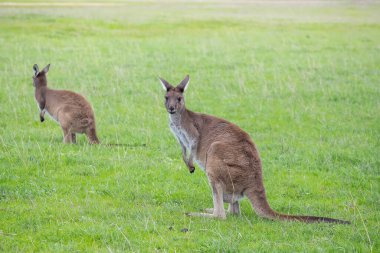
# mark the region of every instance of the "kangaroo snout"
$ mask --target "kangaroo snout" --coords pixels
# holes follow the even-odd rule
[[[170,106],[168,109],[168,111],[170,114],[174,114],[175,112],[175,107],[174,106]]]

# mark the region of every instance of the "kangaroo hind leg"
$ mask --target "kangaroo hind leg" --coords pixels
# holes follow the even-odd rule
[[[76,144],[74,143],[76,143],[76,134],[75,133],[71,133],[72,139],[72,143]]]
[[[228,213],[229,212],[231,214],[236,215],[240,215],[240,205],[238,201],[237,201],[233,203],[229,203]]]
[[[224,166],[223,159],[220,158],[221,150],[224,148],[219,141],[212,144],[207,153],[208,158],[206,162],[205,167],[206,173],[212,190],[213,196],[213,209],[206,209],[206,211],[211,213],[195,213],[189,214],[192,216],[199,216],[226,219],[226,213],[224,209],[224,191],[223,182],[220,181],[221,178],[220,175],[224,170]]]
[[[206,213],[188,213],[187,215],[195,217],[204,217],[215,218],[226,219],[226,216],[223,203],[223,190],[220,184],[212,184],[213,198],[213,202],[214,208],[212,209],[206,209]],[[209,213],[207,212],[212,212],[213,213]]]
[[[72,136],[72,134],[69,130],[69,128],[63,127],[62,128],[64,135],[63,142],[67,144],[70,143],[74,142],[73,141]]]
[[[95,127],[91,127],[87,129],[86,133],[85,133],[91,145],[92,144],[99,144],[100,142],[97,136]]]

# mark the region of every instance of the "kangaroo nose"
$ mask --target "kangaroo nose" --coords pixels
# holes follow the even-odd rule
[[[170,106],[169,109],[171,111],[175,110],[174,109],[174,106]]]

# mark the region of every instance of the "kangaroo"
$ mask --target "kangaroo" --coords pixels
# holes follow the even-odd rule
[[[54,90],[47,87],[47,80],[46,76],[50,68],[50,64],[40,71],[37,64],[32,67],[35,73],[33,77],[33,84],[35,88],[35,96],[40,112],[40,121],[43,122],[45,113],[48,113],[48,115],[60,124],[64,134],[63,143],[76,143],[76,133],[84,133],[87,135],[88,139],[91,144],[98,144],[100,143],[96,134],[95,118],[93,110],[89,102],[81,95],[67,90]]]
[[[226,219],[223,201],[229,204],[228,212],[236,215],[240,214],[239,200],[244,196],[248,197],[256,213],[261,217],[275,220],[298,221],[310,223],[315,222],[322,222],[347,224],[351,222],[324,217],[289,215],[278,213],[271,208],[267,200],[262,175],[262,165],[257,148],[249,135],[236,125],[225,120],[209,115],[193,112],[185,108],[184,92],[190,83],[188,75],[175,87],[164,79],[159,78],[162,85],[166,92],[165,99],[165,106],[169,116],[169,126],[182,148],[182,157],[191,174],[195,171],[194,160],[206,174],[213,194],[213,208],[205,209],[205,213],[188,213],[189,216],[196,216]]]

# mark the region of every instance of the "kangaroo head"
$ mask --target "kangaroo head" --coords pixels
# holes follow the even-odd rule
[[[189,75],[187,75],[180,83],[180,84],[175,87],[170,84],[165,80],[161,78],[159,78],[161,83],[163,87],[166,91],[165,100],[165,106],[167,111],[171,114],[179,113],[183,111],[185,107],[185,103],[184,96],[183,94],[187,87],[189,83]]]
[[[33,69],[35,73],[33,77],[33,84],[36,88],[39,87],[43,86],[47,86],[47,82],[46,75],[47,74],[49,70],[50,64],[48,64],[45,68],[40,71],[39,72],[39,68],[37,64],[34,64]]]

